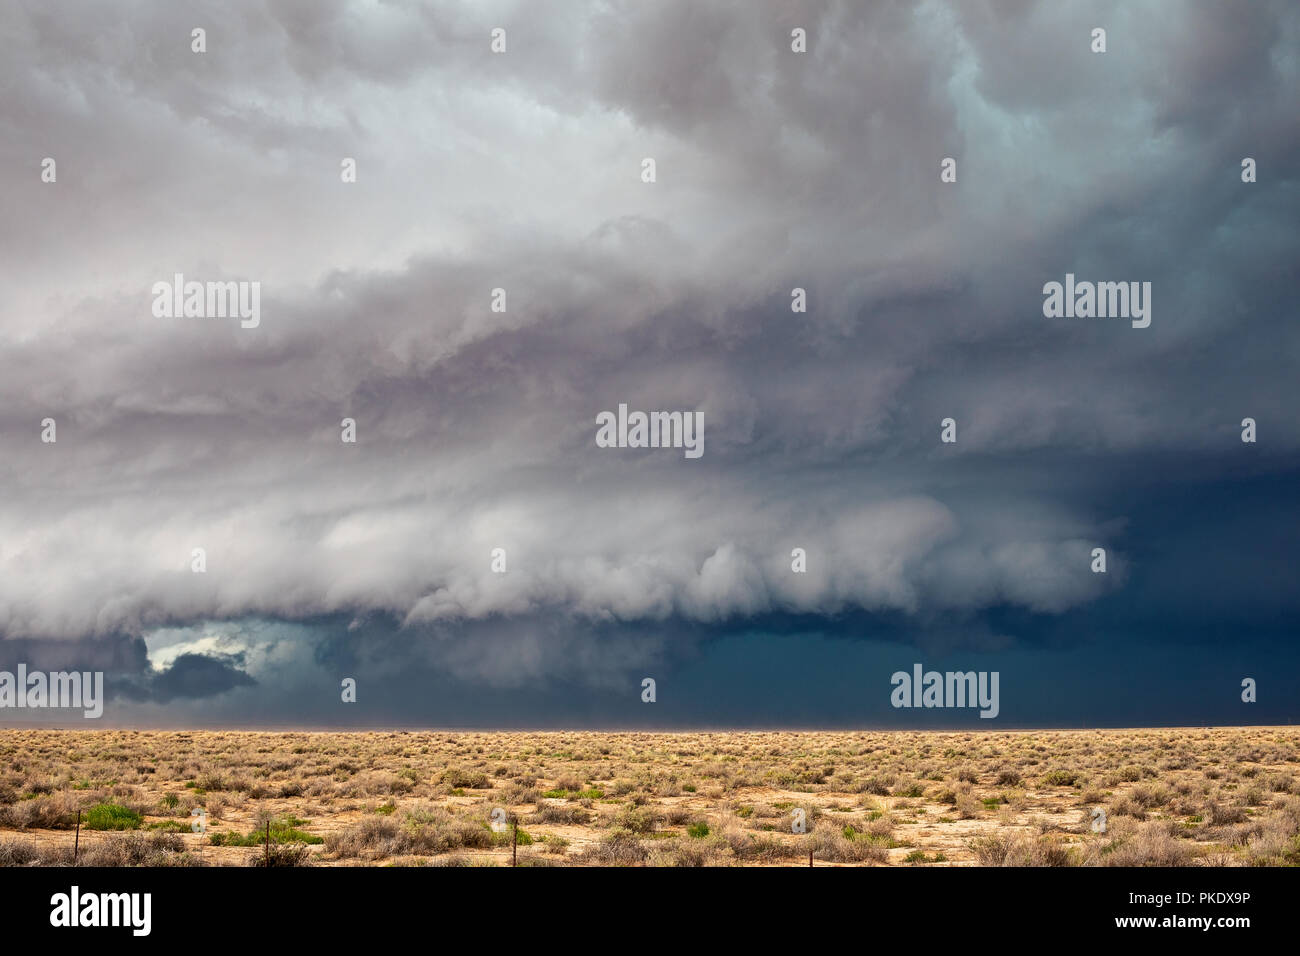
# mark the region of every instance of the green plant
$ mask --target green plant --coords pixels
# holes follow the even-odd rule
[[[142,822],[142,815],[127,807],[113,803],[101,803],[91,807],[86,813],[83,822],[84,828],[92,830],[126,830],[138,828]]]
[[[308,821],[291,816],[271,821],[270,825],[269,840],[272,845],[296,843],[307,844],[320,844],[325,841],[322,837],[297,829]],[[267,828],[263,826],[244,835],[232,831],[209,834],[209,841],[212,845],[223,846],[262,846],[267,840]]]

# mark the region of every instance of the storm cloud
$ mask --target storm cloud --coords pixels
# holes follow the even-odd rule
[[[646,668],[718,666],[779,634],[878,640],[907,654],[1196,643],[1181,623],[1230,631],[1262,654],[1293,653],[1297,509],[1283,490],[1300,476],[1300,419],[1296,414],[1300,15],[1294,4],[822,3],[337,3],[16,4],[0,28],[0,197],[9,227],[0,232],[0,442],[0,649],[33,658],[128,642],[119,713],[159,716],[156,704],[226,700],[176,717],[332,722],[342,676],[396,689],[370,720],[454,719],[483,688],[632,696]],[[596,447],[596,415],[619,407],[702,411],[706,453]],[[1044,318],[1042,286],[1065,278],[1151,282],[1153,322]],[[174,276],[261,283],[261,322],[154,316],[151,287]],[[598,720],[609,711],[550,710],[543,694],[533,709],[479,710],[477,720]],[[755,698],[709,720],[788,718]],[[419,681],[447,683],[447,709],[427,710]],[[1107,27],[1107,53],[1089,51],[1094,26]],[[1107,574],[1089,570],[1093,548],[1107,548]],[[791,573],[792,549],[806,549],[808,573]],[[507,29],[507,52],[490,51],[492,28]],[[957,182],[939,181],[944,157],[957,159]],[[1259,441],[1240,441],[1244,417],[1257,421]],[[340,442],[342,419],[356,420],[356,444]],[[356,159],[357,182],[340,181],[342,159]],[[1242,158],[1257,161],[1258,181],[1242,183]],[[807,312],[791,312],[792,289],[806,289]],[[807,30],[807,53],[791,52],[794,28]],[[207,52],[191,52],[193,28],[206,29]],[[57,182],[41,181],[43,158],[57,160]],[[956,420],[957,442],[940,442],[943,419]]]

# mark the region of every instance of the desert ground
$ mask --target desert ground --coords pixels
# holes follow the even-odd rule
[[[809,866],[856,865],[925,866],[1300,865],[1300,728],[1253,728],[1014,732],[377,732],[335,733],[0,730],[0,865],[72,865],[92,865],[373,866],[382,865]]]

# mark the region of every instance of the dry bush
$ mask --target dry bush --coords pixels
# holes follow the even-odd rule
[[[1240,823],[1246,820],[1246,814],[1243,808],[1233,805],[1221,804],[1212,802],[1206,805],[1205,816],[1208,822],[1214,826],[1221,826]]]
[[[1193,847],[1177,836],[1177,825],[1169,821],[1152,821],[1143,823],[1123,819],[1112,822],[1104,839],[1090,843],[1085,852],[1085,862],[1090,865],[1109,866],[1183,866],[1191,862],[1195,852]]]
[[[650,851],[636,835],[627,831],[617,830],[606,835],[599,843],[587,847],[577,856],[581,862],[610,866],[628,866],[644,864],[649,860]]]
[[[881,843],[871,839],[869,835],[861,834],[850,837],[841,829],[837,829],[832,825],[817,827],[809,837],[809,847],[812,851],[815,859],[840,863],[882,863],[888,860],[888,849]]]
[[[1158,784],[1140,785],[1133,788],[1130,794],[1132,800],[1145,809],[1153,809],[1167,805],[1171,798],[1170,791]]]
[[[756,835],[732,826],[726,826],[722,830],[712,842],[729,849],[732,855],[738,860],[754,862],[772,862],[806,856],[807,849],[777,839],[769,835]]]
[[[955,809],[960,819],[978,819],[984,807],[977,798],[967,793],[957,795],[955,803]]]
[[[546,852],[559,855],[566,854],[570,841],[556,834],[551,834],[546,837],[544,847]]]
[[[272,844],[268,849],[252,855],[250,859],[250,865],[256,867],[302,867],[311,865],[311,853],[306,845],[297,843]]]
[[[652,807],[625,805],[617,811],[613,819],[613,826],[635,833],[644,834],[653,833],[662,818],[659,811]]]
[[[365,818],[355,826],[329,835],[325,842],[326,852],[338,857],[347,858],[380,859],[389,856],[414,852],[409,837],[396,822],[386,817]]]
[[[1131,817],[1142,822],[1147,819],[1146,808],[1130,794],[1123,794],[1112,800],[1109,806],[1110,817]]]
[[[590,821],[592,815],[580,805],[544,803],[537,806],[536,810],[529,818],[529,823],[546,823],[570,825],[584,825]]]
[[[70,829],[75,827],[78,809],[82,806],[82,798],[65,791],[43,796],[39,796],[0,809],[0,826],[22,830],[33,829]]]
[[[686,824],[695,818],[695,813],[685,806],[675,806],[667,809],[664,813],[664,821],[670,826],[681,826]]]
[[[671,844],[656,846],[651,850],[648,860],[649,865],[667,867],[710,867],[730,865],[732,861],[725,848],[717,844],[703,841],[675,842]]]
[[[1068,848],[1046,836],[1037,836],[1025,833],[1001,833],[978,838],[971,842],[971,847],[981,865],[990,866],[1044,867],[1049,866],[1069,866],[1074,862]]]
[[[23,866],[41,862],[43,855],[34,841],[22,839],[5,839],[0,841],[0,866]]]
[[[83,842],[79,857],[79,863],[88,866],[121,867],[138,866],[200,866],[204,863],[197,855],[186,852],[184,840],[174,833],[156,832],[150,834],[130,833],[117,833]]]
[[[403,821],[399,822],[385,816],[368,817],[355,826],[329,835],[325,841],[326,851],[337,857],[375,860],[398,855],[434,855],[467,848],[487,848],[493,844],[493,832],[481,821],[455,816],[439,807],[409,810]]]
[[[1292,798],[1278,815],[1260,824],[1258,832],[1247,839],[1247,859],[1253,865],[1300,866],[1300,799]]]
[[[858,792],[880,796],[884,796],[890,793],[894,777],[890,775],[875,775],[864,780],[858,787]]]

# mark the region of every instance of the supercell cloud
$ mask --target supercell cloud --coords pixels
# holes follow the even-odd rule
[[[846,666],[834,650],[867,641],[899,652],[860,675],[875,716],[888,695],[887,673],[927,654],[1073,652],[1120,662],[1132,642],[1170,646],[1200,674],[1225,646],[1252,648],[1242,666],[1293,667],[1299,423],[1296,412],[1300,13],[1293,4],[821,3],[128,3],[114,9],[14,3],[0,28],[0,198],[7,226],[0,234],[0,633],[5,660],[110,671],[109,719],[341,723],[338,680],[357,676],[368,720],[496,723],[624,720],[595,702],[637,696],[643,673],[724,676],[766,646],[823,648],[825,675],[759,671],[749,702],[656,715],[656,720],[779,721],[791,715],[762,703],[768,690],[807,700],[806,721],[856,719],[815,707],[820,679]],[[702,412],[705,454],[596,446],[597,415],[619,407]],[[1043,285],[1066,278],[1151,283],[1151,323],[1043,316]],[[260,283],[260,321],[154,315],[152,286],[186,279]],[[1017,711],[1005,676],[1003,714],[1031,723],[1053,722],[1050,698]],[[1089,51],[1092,27],[1107,27],[1107,53]],[[806,549],[808,573],[791,573],[792,549]],[[1257,420],[1258,442],[1241,442],[1242,418]],[[1093,548],[1107,549],[1107,573],[1090,571]],[[795,27],[807,29],[808,53],[790,51]],[[191,52],[192,28],[206,28],[207,52]],[[943,158],[956,158],[957,182],[940,182]],[[1258,181],[1242,183],[1242,157],[1257,161]],[[496,26],[508,30],[507,53],[489,47]],[[41,182],[43,158],[57,160],[57,182]],[[807,312],[791,312],[792,289],[805,289]],[[955,420],[957,442],[940,442],[943,419]],[[1170,704],[1147,719],[1195,716]]]

